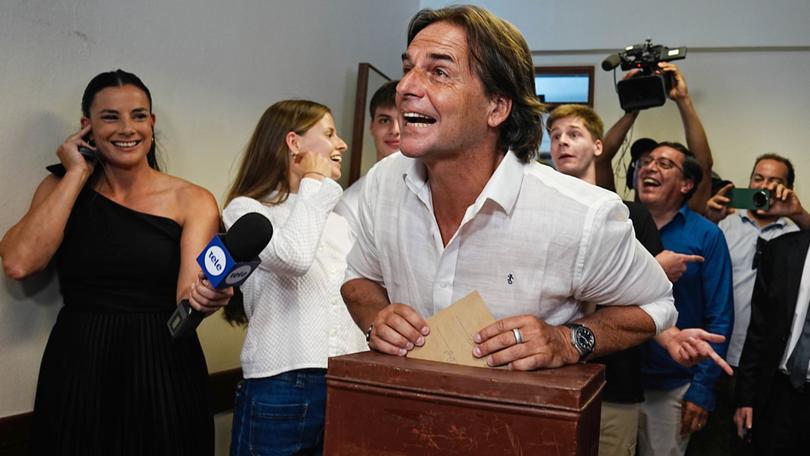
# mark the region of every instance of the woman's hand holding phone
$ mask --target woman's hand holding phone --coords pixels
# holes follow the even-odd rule
[[[57,150],[57,154],[67,173],[73,170],[84,172],[89,176],[93,171],[95,160],[94,160],[96,151],[94,146],[90,144],[89,136],[92,127],[88,124],[75,133],[67,137]]]

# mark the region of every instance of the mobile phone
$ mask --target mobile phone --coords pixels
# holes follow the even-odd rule
[[[83,155],[86,160],[91,160],[96,158],[96,151],[85,146],[79,144],[78,149],[79,153]],[[81,139],[95,149],[96,146],[90,131],[84,136]]]
[[[79,152],[88,162],[97,158],[97,154],[94,150],[79,144],[78,149]],[[59,177],[65,176],[66,170],[63,164],[58,163],[52,165],[46,166],[46,170]],[[95,148],[95,144],[90,133],[87,133],[82,139],[91,146]]]
[[[770,191],[763,189],[741,188],[733,188],[727,196],[730,198],[729,207],[753,210],[768,210],[770,206]]]

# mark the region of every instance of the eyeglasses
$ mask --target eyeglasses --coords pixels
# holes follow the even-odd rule
[[[655,158],[649,155],[646,155],[639,158],[638,161],[639,169],[644,168],[648,166],[654,162],[659,169],[666,170],[670,169],[675,168],[683,172],[683,168],[671,160],[667,158],[663,157],[659,157]]]

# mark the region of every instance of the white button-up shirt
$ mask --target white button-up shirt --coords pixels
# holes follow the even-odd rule
[[[303,178],[297,194],[292,194],[281,204],[268,206],[246,196],[233,199],[223,211],[223,221],[228,228],[240,217],[249,212],[257,212],[266,216],[272,223],[274,230],[270,243],[260,254],[261,264],[242,286],[245,310],[249,323],[241,355],[244,378],[262,378],[301,368],[327,368],[327,358],[367,349],[363,333],[354,323],[346,308],[339,291],[345,272],[346,257],[354,241],[345,218],[331,212],[342,193],[340,186],[331,179],[318,180]]]
[[[477,199],[468,209],[458,230],[445,247],[434,214],[426,170],[420,161],[396,153],[381,161],[368,173],[359,211],[360,229],[356,243],[349,256],[346,279],[369,278],[386,288],[390,301],[408,304],[424,316],[432,315],[474,290],[479,292],[496,318],[525,314],[536,315],[554,326],[581,317],[586,303],[601,305],[639,305],[654,319],[658,333],[674,325],[677,315],[673,302],[670,283],[654,258],[635,240],[627,209],[617,195],[563,174],[538,163],[522,164],[513,153],[508,152]]]

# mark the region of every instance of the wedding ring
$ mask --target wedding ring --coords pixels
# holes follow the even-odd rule
[[[514,334],[516,344],[520,344],[524,342],[523,341],[522,335],[519,328],[514,328],[513,330],[512,328],[513,336]]]

